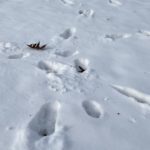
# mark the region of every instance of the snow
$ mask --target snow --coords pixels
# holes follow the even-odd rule
[[[134,98],[136,100],[138,101],[136,102],[145,103],[149,105],[150,105],[150,95],[145,94],[138,91],[134,89],[126,87],[122,87],[117,85],[113,85],[112,87],[121,93],[127,96]]]
[[[89,101],[84,101],[83,100],[82,105],[88,115],[95,118],[100,118],[103,112],[102,108],[100,106],[96,101],[91,100]]]
[[[149,17],[150,11],[150,2],[147,0],[107,0],[103,1],[97,0],[88,1],[84,0],[13,0],[1,0],[0,5],[0,95],[0,150],[101,150],[149,150],[150,146],[149,142],[150,136],[150,86],[149,82],[150,74],[150,54],[149,50],[150,44],[150,22]],[[41,41],[41,45],[47,44],[46,48],[42,50],[30,49],[27,45]]]

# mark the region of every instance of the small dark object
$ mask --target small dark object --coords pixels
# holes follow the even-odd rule
[[[117,114],[118,115],[120,115],[119,111]]]
[[[44,133],[41,135],[46,136],[47,136],[47,133]]]
[[[46,129],[42,130],[38,133],[42,136],[48,136],[48,133]]]
[[[78,68],[78,72],[82,73],[83,72],[86,70],[80,66],[78,66],[79,70]]]
[[[36,43],[35,43],[27,45],[29,47],[33,49],[42,50],[46,48],[47,44],[41,45],[40,46],[40,42]]]
[[[80,9],[78,13],[80,14],[83,14],[83,11],[81,10]]]

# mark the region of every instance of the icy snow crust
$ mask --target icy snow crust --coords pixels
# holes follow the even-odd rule
[[[106,1],[94,0],[90,1],[84,0],[1,0],[0,3],[0,107],[0,150],[150,150],[150,57],[150,18],[150,2],[147,0],[104,0]],[[42,51],[37,51],[29,48],[25,45],[38,42],[48,45],[46,49]]]

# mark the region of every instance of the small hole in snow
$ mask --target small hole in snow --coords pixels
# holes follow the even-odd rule
[[[83,14],[83,11],[81,10],[80,9],[78,13],[80,14]]]
[[[120,115],[119,111],[117,114],[118,115]]]
[[[82,68],[84,67],[79,66],[78,67],[77,71],[81,73],[85,71],[87,69]]]
[[[39,132],[40,135],[44,137],[44,136],[48,136],[48,133],[46,129],[42,130]]]

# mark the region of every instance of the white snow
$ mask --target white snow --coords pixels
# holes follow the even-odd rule
[[[129,97],[131,97],[135,99],[136,101],[137,99],[137,102],[141,103],[145,103],[149,105],[150,105],[150,95],[145,94],[134,89],[128,87],[124,87],[116,85],[113,85],[112,87],[121,93]]]
[[[0,107],[0,150],[150,150],[150,143],[150,66],[150,2],[147,0],[93,0],[91,1],[83,0],[2,0],[0,2]],[[38,50],[29,48],[27,44],[36,43],[40,41],[41,45],[48,44],[44,50]]]
[[[121,0],[109,0],[109,3],[113,6],[119,6],[123,4],[119,1]]]
[[[63,72],[67,71],[68,67],[67,69],[67,66],[61,63],[59,63],[48,61],[40,61],[38,65],[40,69],[45,70],[50,73],[51,72],[58,74],[63,74]]]
[[[82,102],[82,105],[87,114],[92,117],[96,118],[100,118],[103,113],[103,111],[100,105],[95,101],[92,100],[88,101],[86,100]]]
[[[79,59],[75,59],[74,63],[75,61],[75,66],[78,72],[81,72],[82,70],[85,71],[88,69],[89,65],[89,60],[85,58],[77,58]]]

